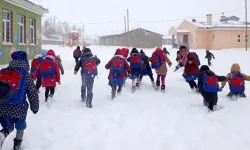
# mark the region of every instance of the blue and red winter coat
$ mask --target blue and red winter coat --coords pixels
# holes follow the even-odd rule
[[[27,73],[25,83],[25,91],[29,101],[29,104],[27,101],[25,96],[20,104],[14,104],[16,105],[8,104],[1,104],[0,107],[0,116],[5,116],[17,119],[26,120],[27,113],[30,103],[30,108],[33,113],[37,113],[39,109],[39,97],[31,75],[27,72],[29,72],[29,63],[28,61],[18,60],[12,60],[9,64],[8,68],[12,69],[16,69],[19,68],[24,69]]]
[[[110,69],[112,65],[112,64],[115,60],[116,59],[123,59],[124,61],[124,73],[120,74],[116,74],[111,72],[110,70],[109,74],[108,79],[114,78],[118,78],[124,80],[125,80],[126,75],[128,72],[129,74],[131,70],[129,65],[126,60],[122,55],[115,55],[105,66],[106,69]]]
[[[129,62],[130,62],[131,73],[131,77],[129,78],[134,79],[140,76],[142,70],[142,66],[141,68],[132,68],[131,59],[132,56],[134,55],[138,55],[141,59],[142,60],[141,54],[139,52],[136,48],[133,48],[130,54],[130,57],[126,60]]]
[[[48,59],[53,61],[54,71],[55,71],[55,75],[51,77],[42,77],[41,79],[42,83],[42,87],[56,87],[56,83],[60,83],[60,72],[58,63],[55,58],[56,57],[54,52],[53,50],[49,50],[46,57],[43,61],[49,60]],[[41,69],[41,64],[39,64],[37,69],[36,70],[34,74],[34,77],[35,79],[39,77]]]

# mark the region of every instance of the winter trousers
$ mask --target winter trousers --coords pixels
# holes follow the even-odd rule
[[[211,66],[211,59],[208,59],[208,65]]]
[[[93,90],[94,78],[82,74],[81,78],[82,77],[81,95],[82,99],[85,100],[86,98],[86,104],[90,106],[92,105],[93,94]],[[86,95],[86,91],[87,89],[87,93]]]
[[[79,60],[79,58],[75,58],[75,63],[77,64]]]
[[[151,82],[155,82],[154,81],[153,75],[149,75],[149,77],[151,81]],[[143,75],[141,75],[140,78],[140,83],[142,81]]]
[[[163,75],[157,75],[157,81],[160,81],[161,79],[161,85],[165,85],[165,77],[167,76]]]
[[[16,134],[16,139],[21,140],[23,139],[24,131],[25,128],[26,130],[26,122],[25,120],[17,119],[9,117],[0,117],[0,122],[3,129],[2,131],[5,132],[6,135],[10,134],[14,129],[14,125],[17,131]]]
[[[113,99],[116,95],[116,90],[119,94],[122,90],[122,85],[118,85],[118,86],[111,86],[112,90],[111,93]],[[118,87],[118,89],[116,88]]]
[[[191,89],[197,89],[198,88],[196,83],[193,79],[193,81],[186,81],[188,82]]]
[[[139,77],[135,79],[132,79],[132,87],[139,86],[140,81],[140,77]]]
[[[45,90],[45,101],[47,102],[49,96],[53,97],[53,96],[55,92],[55,87],[46,87]]]
[[[41,77],[38,77],[36,81],[36,88],[38,92],[39,90],[42,85],[41,81]]]

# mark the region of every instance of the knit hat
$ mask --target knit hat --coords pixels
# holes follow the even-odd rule
[[[14,60],[19,60],[28,61],[27,57],[27,53],[24,51],[16,51],[11,54],[11,58]]]
[[[50,49],[47,53],[48,56],[53,56],[55,59],[56,56],[54,50]]]
[[[140,50],[140,54],[144,54],[146,53],[142,50]]]
[[[86,53],[91,53],[91,50],[89,48],[85,48],[83,52]]]
[[[209,71],[211,69],[206,65],[202,65],[200,68],[200,72]]]
[[[78,47],[75,49],[80,50],[80,46],[76,46]]]

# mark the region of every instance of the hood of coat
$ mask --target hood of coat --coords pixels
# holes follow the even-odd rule
[[[135,48],[133,48],[130,54],[130,55],[135,54],[139,54],[139,51]]]

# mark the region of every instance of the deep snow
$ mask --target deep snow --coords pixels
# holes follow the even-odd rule
[[[94,96],[93,103],[94,107],[91,109],[86,108],[80,99],[80,90],[81,82],[80,75],[73,75],[74,61],[72,57],[72,53],[73,49],[67,47],[63,48],[58,46],[43,46],[43,48],[50,49],[54,49],[56,53],[61,55],[62,60],[65,70],[65,74],[61,80],[62,84],[56,88],[56,94],[49,109],[44,103],[44,90],[40,95],[40,110],[38,114],[34,116],[30,111],[27,120],[27,127],[24,138],[23,145],[24,150],[250,150],[250,122],[249,117],[250,111],[249,107],[250,103],[249,98],[231,101],[225,96],[228,91],[228,86],[225,87],[223,92],[219,93],[219,99],[218,104],[224,107],[222,110],[211,113],[202,105],[202,100],[201,96],[191,91],[188,85],[181,76],[182,70],[173,73],[176,64],[175,59],[176,53],[176,49],[169,49],[173,66],[169,69],[166,81],[166,93],[157,92],[152,89],[150,81],[148,77],[144,77],[142,82],[141,89],[132,94],[130,93],[131,83],[129,79],[121,95],[111,102],[110,97],[111,89],[108,85],[107,75],[109,71],[104,68],[105,65],[113,55],[116,47],[95,46],[91,46],[92,52],[98,56],[101,60],[101,65],[98,67],[99,71],[99,75],[94,84]],[[224,50],[222,51],[212,51],[215,55],[216,59],[211,62],[215,65],[210,68],[219,75],[226,75],[229,71],[232,63],[239,62],[243,73],[250,74],[249,66],[250,62],[250,52],[246,52],[242,50]],[[3,149],[11,149],[15,132],[9,136],[4,144]],[[206,64],[205,55],[205,51],[197,51],[203,64]],[[246,93],[249,97],[250,82],[245,85],[247,89]],[[150,56],[153,50],[143,50]]]

